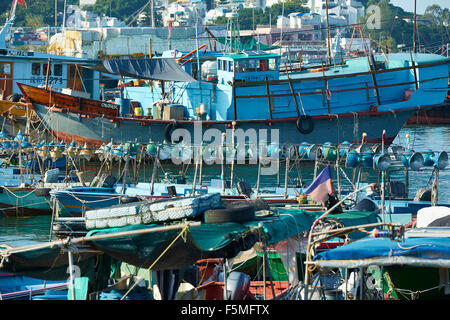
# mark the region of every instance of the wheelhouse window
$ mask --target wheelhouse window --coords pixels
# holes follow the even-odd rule
[[[42,70],[42,74],[45,75],[47,74],[47,69],[49,65],[48,64],[44,64]],[[51,75],[51,68],[50,66],[49,75]]]
[[[0,74],[3,75],[10,75],[11,73],[11,64],[7,63],[0,63]]]
[[[54,75],[57,76],[62,76],[62,64],[55,64],[54,67]]]
[[[40,75],[41,71],[41,64],[39,63],[33,63],[32,66],[32,75]]]
[[[268,59],[261,59],[259,60],[258,61],[258,71],[267,71],[269,67],[269,64]]]
[[[274,71],[278,70],[277,69],[277,59],[273,58],[268,59],[269,61],[269,70]]]
[[[257,60],[253,59],[249,60],[248,61],[247,72],[255,72],[257,68],[256,69],[257,64]]]

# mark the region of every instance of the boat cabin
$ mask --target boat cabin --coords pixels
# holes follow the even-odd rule
[[[226,55],[217,59],[217,68],[218,84],[226,84],[233,81],[240,82],[266,81],[266,77],[268,81],[279,79],[279,55],[272,53],[267,53],[263,51],[256,50],[254,51],[244,51],[241,53]]]

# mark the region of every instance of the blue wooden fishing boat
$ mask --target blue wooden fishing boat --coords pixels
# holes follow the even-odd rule
[[[41,295],[49,290],[64,290],[67,286],[67,281],[47,281],[25,276],[21,275],[17,275],[13,273],[0,273],[0,294],[1,300],[31,300],[34,296]]]
[[[315,256],[312,264],[320,268],[338,268],[359,270],[357,277],[358,281],[353,282],[351,290],[357,299],[367,299],[366,290],[375,290],[381,292],[381,297],[407,300],[430,299],[448,299],[450,295],[450,283],[448,279],[448,268],[450,264],[450,235],[448,227],[434,227],[412,229],[406,232],[403,238],[391,238],[385,230],[385,236],[377,237],[368,237],[340,247],[319,253]],[[373,270],[365,273],[366,268]]]
[[[171,58],[165,58],[101,61],[96,69],[124,76],[161,82],[159,88],[144,87],[131,89],[123,88],[119,105],[113,106],[114,112],[107,112],[100,102],[80,100],[80,107],[63,104],[72,98],[60,92],[19,84],[23,93],[33,105],[35,112],[57,138],[98,145],[112,141],[119,143],[130,141],[142,143],[179,141],[180,136],[172,136],[174,129],[186,129],[187,135],[182,138],[192,144],[202,143],[206,129],[216,129],[220,132],[233,129],[256,130],[256,137],[267,142],[274,140],[281,144],[298,144],[304,141],[311,143],[353,141],[361,141],[362,132],[366,132],[366,142],[380,142],[382,129],[386,130],[386,144],[391,143],[402,126],[418,107],[437,105],[444,101],[448,86],[449,60],[442,56],[430,54],[399,54],[377,55],[347,60],[344,65],[335,65],[292,72],[279,69],[279,55],[258,51],[225,54],[215,58],[217,69],[216,76],[196,81]],[[130,105],[133,101],[141,103],[132,114]],[[145,115],[136,111],[146,110]],[[194,137],[200,137],[201,141],[195,141]],[[211,136],[204,141],[212,141]]]

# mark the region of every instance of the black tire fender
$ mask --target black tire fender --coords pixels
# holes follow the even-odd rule
[[[296,126],[299,132],[303,134],[307,134],[311,133],[314,129],[314,123],[312,117],[307,115],[301,115],[303,116],[299,116],[296,123]],[[305,126],[306,124],[306,128]]]
[[[178,128],[182,128],[182,126],[177,122],[175,121],[170,123],[165,127],[164,132],[164,136],[168,143],[171,143],[172,141],[172,131]],[[180,140],[176,141],[178,143],[182,141],[184,139],[180,138]]]
[[[252,206],[245,206],[241,206],[218,209],[212,209],[204,211],[204,219],[206,224],[213,223],[236,222],[241,222],[253,220],[255,217],[255,208]]]
[[[13,102],[19,102],[22,97],[22,95],[17,93],[13,94],[12,94],[6,97],[6,100]]]

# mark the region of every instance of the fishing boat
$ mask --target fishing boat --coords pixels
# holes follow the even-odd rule
[[[4,26],[0,31],[0,90],[1,94],[0,105],[0,113],[14,123],[9,133],[12,135],[16,134],[18,130],[25,128],[27,119],[32,117],[36,117],[34,113],[28,109],[26,104],[20,101],[22,97],[21,91],[15,82],[18,81],[31,85],[42,86],[49,88],[57,88],[73,94],[98,97],[99,95],[99,77],[97,72],[89,69],[84,70],[80,65],[94,65],[95,62],[85,59],[49,54],[40,52],[21,50],[11,48],[6,40],[9,32],[14,23],[17,1],[13,1],[10,15]]]
[[[98,70],[144,80],[160,81],[159,91],[153,92],[148,86],[122,94],[119,105],[96,101],[76,98],[58,91],[35,87],[21,83],[17,83],[40,119],[58,139],[98,145],[112,141],[119,142],[135,141],[140,143],[184,141],[194,144],[213,140],[206,134],[209,129],[217,129],[214,133],[234,130],[248,134],[249,130],[255,130],[258,138],[267,141],[276,141],[280,144],[319,143],[326,141],[337,143],[347,140],[353,142],[361,141],[362,132],[366,133],[366,142],[381,142],[381,130],[386,129],[386,144],[391,143],[402,126],[420,106],[431,106],[440,104],[444,101],[447,89],[449,59],[431,54],[392,54],[351,59],[344,64],[284,73],[279,70],[279,55],[260,51],[245,51],[216,56],[217,73],[205,80],[196,81],[171,58],[105,60],[99,63]],[[136,112],[131,113],[130,104],[134,102],[142,102],[133,108]],[[194,137],[200,137],[201,141],[195,141]],[[170,90],[165,88],[170,82]]]
[[[347,297],[352,294],[355,299],[365,299],[369,297],[368,290],[380,292],[379,298],[384,299],[389,298],[405,300],[430,299],[448,299],[450,293],[447,269],[449,265],[449,227],[429,227],[412,229],[404,234],[404,238],[393,238],[387,235],[389,232],[384,231],[385,236],[377,237],[368,237],[340,247],[317,254],[311,264],[319,268],[340,268],[356,270],[356,281],[351,274],[345,280],[349,283],[343,287]],[[366,272],[367,268],[373,271]]]
[[[0,273],[0,294],[1,300],[31,300],[35,296],[40,295],[50,290],[63,290],[67,288],[67,282],[57,281],[47,281],[24,276],[11,273]]]
[[[18,217],[42,215],[51,215],[52,211],[52,207],[49,191],[53,188],[65,188],[67,184],[59,182],[59,167],[65,167],[65,158],[62,164],[58,159],[37,159],[38,155],[33,148],[33,144],[28,141],[28,137],[19,130],[18,134],[13,138],[7,136],[2,130],[0,133],[0,149],[2,153],[2,166],[0,169],[0,212],[5,215],[9,216]]]
[[[450,124],[450,76],[449,79],[449,89],[445,100],[443,104],[432,109],[418,110],[415,113],[406,123],[407,126],[422,125],[445,125]]]

